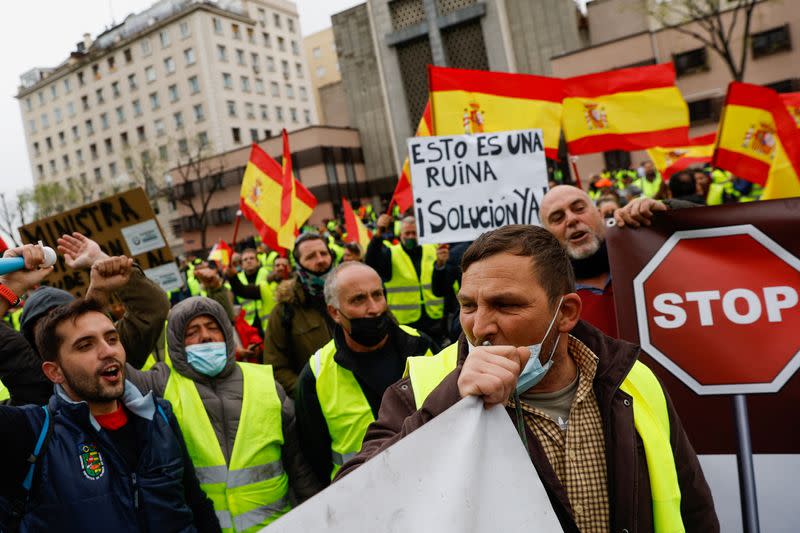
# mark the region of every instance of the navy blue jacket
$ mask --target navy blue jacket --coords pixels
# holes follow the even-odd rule
[[[178,426],[168,402],[149,395],[142,396],[136,387],[127,381],[122,401],[130,414],[127,424],[135,424],[139,456],[136,468],[132,471],[107,434],[90,414],[88,403],[71,401],[59,386],[49,403],[54,425],[43,454],[36,466],[36,477],[28,507],[21,523],[20,531],[111,531],[115,533],[149,531],[187,532],[201,530],[220,530],[209,499],[191,504],[186,499],[198,499],[188,494],[202,494]],[[25,416],[31,432],[16,430],[29,445],[27,453],[32,452],[45,418],[45,410],[35,405],[18,408],[5,407]],[[7,524],[10,494],[1,494],[0,499],[0,524]],[[14,438],[8,432],[14,428],[0,427],[0,438]],[[188,479],[195,487],[186,487],[187,472],[191,474]]]

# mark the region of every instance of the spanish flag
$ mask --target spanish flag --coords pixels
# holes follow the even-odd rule
[[[709,163],[713,157],[716,135],[716,133],[711,133],[706,135],[690,139],[688,146],[676,147],[656,147],[646,150],[653,163],[662,175],[667,179],[675,173],[696,164],[702,164]]]
[[[689,116],[688,107],[675,83],[675,72],[672,62],[650,66],[629,68],[585,75],[564,80],[566,96],[563,103],[563,127],[569,153],[573,155],[618,150],[630,151],[660,146],[684,146],[688,145]]]
[[[795,93],[788,93],[780,94],[781,100],[789,113],[794,120],[798,128],[800,128],[800,91]]]
[[[317,203],[316,198],[298,181],[294,179],[289,166],[291,180],[285,180],[284,168],[280,165],[257,145],[253,143],[249,160],[243,176],[240,197],[240,207],[244,217],[253,223],[266,245],[275,250],[283,248],[292,249],[295,232],[306,220]],[[290,187],[284,203],[284,182]],[[291,236],[288,242],[286,238],[291,228]],[[283,238],[278,240],[283,226]],[[288,160],[291,166],[291,158],[283,157]]]
[[[372,237],[371,233],[365,226],[359,217],[354,212],[351,205],[347,199],[342,198],[346,234],[345,239],[348,242],[355,242],[359,244],[364,252],[365,251]]]
[[[293,171],[287,131],[282,129],[283,145],[282,168],[282,189],[280,213],[281,224],[278,233],[278,243],[282,248],[293,249],[295,239],[317,204],[317,200],[295,177]]]
[[[389,207],[390,212],[393,205],[396,203],[403,213],[413,206],[413,195],[412,191],[410,167],[408,157],[406,157],[394,192]],[[418,126],[415,136],[429,136],[433,135],[433,131],[431,119],[431,110],[430,101],[428,101]]]
[[[778,144],[775,155],[761,199],[765,200],[800,196],[800,124],[798,120],[797,108],[791,109],[800,99],[800,93],[780,94],[782,106],[776,104],[773,113],[778,139]]]
[[[224,268],[228,267],[234,250],[221,238],[212,248],[209,253],[208,259],[216,261]]]
[[[556,160],[559,145],[564,84],[562,79],[523,74],[517,74],[448,68],[428,66],[433,126],[436,135],[454,135],[538,128],[542,129],[546,156]]]

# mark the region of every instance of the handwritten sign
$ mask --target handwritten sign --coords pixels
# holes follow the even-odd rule
[[[441,243],[473,240],[485,232],[509,224],[540,224],[539,211],[543,195],[547,192],[548,181],[542,131],[538,129],[454,136],[418,137],[407,139],[419,243]]]
[[[148,276],[156,282],[167,278],[165,268],[157,268],[163,265],[174,264],[173,257],[165,241],[145,192],[138,188],[41,219],[18,229],[24,243],[36,243],[41,240],[44,244],[55,247],[57,239],[63,235],[79,232],[98,243],[103,251],[111,256],[124,255],[132,257],[146,273],[153,272],[153,276]],[[49,285],[66,290],[77,296],[84,295],[89,285],[89,272],[67,268],[63,256],[59,255],[54,271],[44,282]]]

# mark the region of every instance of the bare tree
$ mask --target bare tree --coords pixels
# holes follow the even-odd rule
[[[20,242],[17,238],[17,223],[19,219],[19,212],[17,208],[7,200],[5,191],[0,194],[0,232],[1,232],[12,240],[14,246],[19,246]]]
[[[743,81],[747,64],[752,16],[757,3],[768,0],[664,0],[653,2],[648,13],[664,27],[692,37],[714,51],[725,63],[735,81]],[[741,35],[741,50],[737,52],[730,44],[737,40]],[[730,16],[723,16],[728,11]]]
[[[207,229],[211,222],[209,206],[212,198],[223,186],[224,159],[209,160],[207,154],[211,151],[208,143],[198,139],[193,144],[180,152],[178,163],[171,174],[173,187],[169,187],[170,198],[177,203],[188,208],[191,213],[192,220],[200,232],[202,249],[207,249]]]

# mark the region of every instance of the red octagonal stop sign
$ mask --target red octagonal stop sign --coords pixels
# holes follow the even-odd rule
[[[677,232],[671,236],[634,280],[634,286],[640,341],[643,349],[699,394],[735,394],[777,392],[800,365],[800,261],[751,224],[729,227]]]

